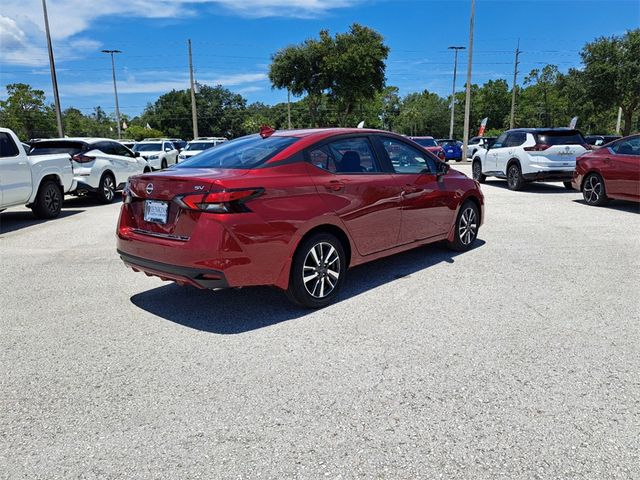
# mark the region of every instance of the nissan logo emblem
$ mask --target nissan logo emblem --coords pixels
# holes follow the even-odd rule
[[[153,191],[154,187],[152,183],[148,183],[145,190],[147,194],[151,194]]]

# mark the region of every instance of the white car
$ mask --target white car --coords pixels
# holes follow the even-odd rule
[[[168,166],[176,164],[179,152],[170,140],[160,139],[157,140],[146,140],[136,143],[133,148],[133,152],[139,152],[142,158],[146,159],[152,169],[158,170],[167,168]]]
[[[116,191],[123,188],[129,177],[151,171],[147,162],[136,154],[115,140],[103,138],[65,138],[44,140],[33,143],[30,155],[34,156],[52,154],[67,154],[71,156],[71,162],[76,187],[73,193],[80,195],[88,193],[95,195],[102,203],[109,203],[113,201]]]
[[[512,190],[520,190],[526,182],[537,181],[562,181],[567,189],[572,189],[571,182],[576,162],[576,158],[586,152],[588,147],[583,136],[578,130],[563,128],[552,129],[546,128],[529,129],[523,128],[506,131],[500,136],[490,148],[478,150],[472,160],[472,166],[473,178],[482,184],[488,176],[507,179],[507,187]]]
[[[227,141],[227,139],[223,137],[200,137],[190,142],[189,142],[179,155],[179,160],[181,161],[191,157],[203,151],[216,146]]]
[[[28,155],[23,145],[10,129],[0,128],[0,211],[12,206],[25,205],[30,208],[38,218],[53,218],[59,216],[64,198],[64,194],[74,189],[76,184],[74,180],[71,162],[68,154],[57,154],[34,156]]]
[[[482,149],[486,149],[492,144],[496,137],[481,137],[473,137],[469,140],[467,148],[467,154],[466,158],[473,158],[478,150]]]

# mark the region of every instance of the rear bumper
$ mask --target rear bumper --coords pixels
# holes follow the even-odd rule
[[[571,181],[573,178],[574,169],[570,170],[555,170],[541,171],[530,173],[523,173],[523,178],[528,181],[540,181],[544,180],[549,181]]]
[[[215,289],[228,288],[229,286],[223,273],[217,270],[201,269],[192,268],[181,266],[171,265],[130,255],[118,249],[117,251],[124,263],[135,271],[139,271],[151,276],[156,276],[161,278],[162,280],[173,281],[179,284],[191,285],[201,289]]]

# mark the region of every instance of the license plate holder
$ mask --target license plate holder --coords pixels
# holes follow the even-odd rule
[[[168,223],[167,222],[168,214],[168,202],[163,201],[151,200],[145,200],[144,211],[144,218],[145,222],[164,224]]]

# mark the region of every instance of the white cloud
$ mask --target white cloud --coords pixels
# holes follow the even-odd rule
[[[165,93],[173,89],[180,90],[189,88],[189,80],[187,76],[175,79],[175,72],[156,72],[159,78],[173,78],[169,80],[148,81],[134,76],[130,76],[122,80],[118,80],[118,94]],[[113,93],[113,84],[110,80],[102,82],[87,82],[71,83],[65,82],[61,87],[61,94],[65,96],[91,96],[109,94]],[[246,73],[207,78],[198,78],[199,84],[214,85],[220,85],[228,87],[243,85],[264,81],[268,78],[265,73]],[[254,85],[243,88],[241,93],[248,93],[263,88]]]

